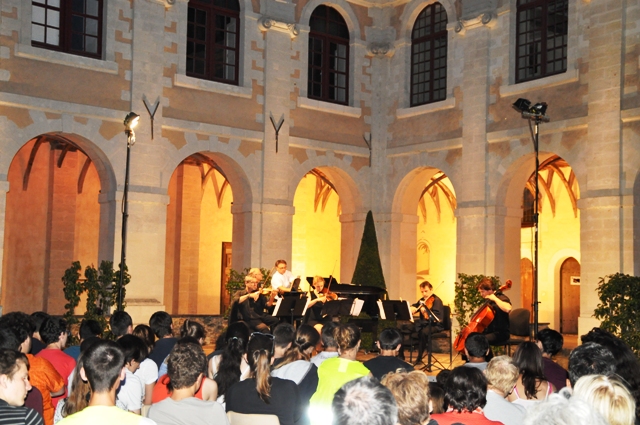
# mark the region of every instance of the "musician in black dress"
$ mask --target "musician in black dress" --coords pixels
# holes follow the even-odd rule
[[[312,283],[313,289],[308,292],[308,296],[309,300],[307,306],[307,311],[305,317],[305,324],[312,326],[319,332],[321,332],[322,326],[333,319],[330,315],[323,314],[325,303],[335,299],[335,296],[329,292],[324,288],[325,282],[324,278],[320,276],[315,276]]]
[[[258,281],[252,275],[248,274],[245,278],[245,289],[237,291],[234,295],[232,303],[237,303],[238,315],[238,319],[245,321],[251,330],[269,333],[271,328],[279,322],[278,318],[268,314],[266,309],[270,300],[257,289]]]
[[[495,291],[492,281],[488,278],[484,278],[476,287],[484,299],[488,301],[489,306],[493,311],[495,317],[483,333],[491,345],[501,345],[506,343],[510,337],[510,329],[509,314],[512,309],[510,299],[500,291]]]

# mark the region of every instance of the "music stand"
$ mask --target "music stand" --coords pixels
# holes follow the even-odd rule
[[[292,326],[296,317],[302,317],[302,314],[306,306],[307,300],[306,298],[300,298],[299,294],[289,294],[285,293],[285,295],[280,297],[277,301],[272,315],[280,318],[289,316]]]
[[[413,317],[408,302],[400,300],[379,300],[378,303],[380,318],[383,320],[393,320],[397,322],[398,320],[409,321],[413,321]]]
[[[441,324],[441,320],[433,313],[433,311],[423,304],[420,308],[424,307],[428,319],[421,320],[421,322],[426,322],[428,329],[427,336],[428,340],[427,351],[427,363],[425,364],[423,360],[424,354],[424,338],[421,331],[424,329],[424,323],[421,323],[422,326],[418,326],[417,329],[419,337],[419,354],[414,367],[420,363],[424,364],[423,370],[431,371],[432,367],[436,367],[440,370],[448,369],[433,355],[432,346],[432,324],[434,321]]]

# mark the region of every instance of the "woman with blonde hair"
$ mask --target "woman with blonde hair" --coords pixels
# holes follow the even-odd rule
[[[247,358],[251,372],[250,377],[231,386],[226,393],[226,411],[244,414],[258,414],[277,415],[281,425],[292,425],[298,422],[301,416],[301,408],[298,391],[296,384],[292,381],[271,376],[270,370],[274,348],[273,335],[255,332],[250,337],[247,348]]]
[[[609,377],[602,375],[587,375],[579,379],[573,389],[573,397],[580,398],[590,405],[606,419],[607,419],[610,425],[633,425],[635,422],[635,401],[630,392],[622,381],[615,377]]]
[[[382,379],[381,383],[390,390],[395,398],[398,409],[398,423],[401,425],[437,425],[437,422],[430,418],[430,412],[432,409],[432,404],[430,394],[429,380],[426,374],[421,371],[415,371],[408,372],[403,371],[387,373]]]
[[[325,288],[325,279],[321,276],[314,276],[312,283],[313,288],[308,293],[307,313],[305,315],[305,324],[312,326],[320,333],[324,324],[332,321],[332,317],[328,315],[323,316],[323,310],[326,302],[335,299],[335,295],[328,292]]]
[[[339,325],[334,331],[333,335],[337,345],[339,356],[331,358],[325,360],[318,369],[318,384],[317,389],[310,401],[309,414],[312,424],[323,423],[328,423],[327,418],[331,417],[331,404],[335,394],[346,382],[365,376],[371,375],[370,371],[361,363],[355,359],[361,343],[361,334],[359,328],[351,323]]]

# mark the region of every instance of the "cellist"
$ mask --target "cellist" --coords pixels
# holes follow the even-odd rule
[[[509,314],[512,309],[510,299],[500,291],[495,291],[492,281],[488,278],[484,278],[478,285],[477,288],[482,297],[488,302],[489,307],[493,310],[494,318],[483,332],[490,344],[491,345],[499,345],[504,344],[510,339],[510,331]]]

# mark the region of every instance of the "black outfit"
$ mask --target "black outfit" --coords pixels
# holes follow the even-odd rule
[[[239,298],[250,293],[246,289],[242,290],[236,291],[233,298],[233,302],[238,303],[238,319],[244,321],[252,331],[266,332],[266,333],[270,332],[270,328],[278,324],[279,318],[265,313],[268,300],[264,295],[259,295],[257,301],[250,297],[243,302],[239,304]]]
[[[318,303],[314,304],[311,308],[308,308],[304,319],[304,323],[311,326],[315,326],[317,324],[322,324],[330,322],[332,319],[330,315],[325,315],[323,318],[323,312],[325,304],[328,300],[323,303]],[[314,291],[310,291],[310,297],[312,301],[318,298]]]
[[[0,399],[0,425],[44,425],[43,417],[37,412],[34,409],[22,406],[11,406],[4,400]]]
[[[260,397],[256,389],[256,381],[253,377],[232,385],[227,391],[225,396],[226,408],[227,412],[231,411],[243,414],[270,414],[278,416],[279,421],[281,425],[292,425],[297,424],[301,417],[302,411],[298,389],[298,387],[293,381],[282,379],[275,377],[271,377],[271,383],[270,400],[269,404],[265,403]]]
[[[153,349],[148,357],[154,361],[159,369],[162,364],[173,348],[177,341],[177,339],[173,337],[167,338],[162,338],[157,341],[156,342]]]
[[[485,330],[483,333],[491,345],[504,345],[510,338],[510,330],[509,314],[500,309],[494,301],[489,300],[488,304],[494,313],[494,319]],[[510,300],[507,296],[500,292],[496,292],[495,295],[501,300],[511,304]]]
[[[402,325],[400,331],[406,334],[411,334],[418,331],[420,340],[419,342],[418,359],[421,359],[425,349],[428,348],[430,334],[435,334],[444,330],[443,322],[444,314],[444,306],[442,301],[437,295],[433,294],[429,297],[433,299],[433,304],[430,310],[438,320],[434,319],[425,306],[425,310],[428,314],[428,320],[419,309],[423,304],[424,300],[421,298],[411,306],[418,309],[419,318],[414,318],[414,323],[409,322]],[[400,358],[404,358],[404,348],[402,346],[399,354]]]
[[[32,343],[31,347],[30,354],[35,355],[37,354],[47,346],[42,342],[36,338],[32,338]]]
[[[363,365],[369,369],[373,376],[379,380],[381,380],[383,376],[390,372],[394,372],[398,369],[403,369],[407,371],[411,371],[415,368],[410,364],[396,357],[392,356],[378,356],[363,363]]]

